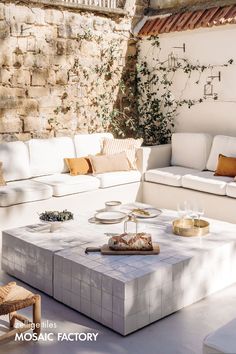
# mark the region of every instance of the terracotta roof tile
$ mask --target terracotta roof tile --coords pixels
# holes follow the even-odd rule
[[[157,35],[163,33],[167,33],[177,31],[182,31],[189,30],[201,27],[209,27],[222,25],[227,24],[236,24],[236,5],[231,5],[233,6],[217,7],[203,10],[183,12],[165,17],[156,17],[158,18],[148,20],[144,25],[140,31],[139,34],[144,36],[149,35]]]

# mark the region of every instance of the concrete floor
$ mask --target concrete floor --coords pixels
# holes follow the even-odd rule
[[[221,326],[236,317],[236,284],[224,290],[161,320],[126,337],[123,337],[58,302],[46,295],[42,294],[42,311],[43,321],[50,321],[56,323],[57,328],[43,330],[43,333],[50,332],[54,332],[56,337],[58,332],[88,332],[99,333],[96,342],[58,342],[56,339],[52,342],[16,342],[12,341],[1,345],[0,350],[1,354],[97,354],[200,354],[202,351],[202,341],[205,335]],[[2,272],[0,274],[0,282],[5,283],[14,279]],[[26,315],[30,315],[30,311],[26,310],[22,312]],[[0,326],[4,322],[0,320]]]

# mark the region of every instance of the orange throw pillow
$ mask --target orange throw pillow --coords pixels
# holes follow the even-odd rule
[[[218,158],[218,163],[217,168],[214,175],[217,176],[222,176],[235,177],[236,175],[236,157],[227,157],[221,154],[220,154]]]
[[[69,169],[70,173],[70,175],[74,176],[81,175],[85,175],[93,172],[92,170],[92,166],[90,161],[89,158],[85,157],[80,157],[78,158],[65,158],[65,161]]]

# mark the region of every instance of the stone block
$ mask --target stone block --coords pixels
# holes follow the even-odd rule
[[[58,27],[58,37],[61,38],[73,38],[72,35],[72,29],[71,25],[67,24],[63,24]],[[74,38],[76,38],[75,36]]]
[[[49,95],[50,96],[41,97],[37,99],[40,109],[40,110],[46,108],[55,108],[61,105],[61,99],[57,97]]]
[[[35,57],[35,65],[37,68],[41,68],[46,69],[49,67],[49,56],[42,53],[38,54],[36,54]]]
[[[18,37],[23,35],[22,30],[22,24],[15,21],[12,21],[10,25],[10,30],[11,36],[13,36]]]
[[[58,70],[56,73],[56,84],[61,85],[66,85],[68,82],[68,71],[66,70]]]
[[[42,120],[38,117],[33,117],[29,116],[24,118],[24,132],[39,131],[42,129]]]
[[[14,71],[13,77],[12,81],[14,86],[26,86],[30,85],[31,78],[30,73],[28,70],[18,69]]]
[[[55,86],[56,80],[56,75],[54,70],[49,70],[48,73],[47,83],[53,86],[54,84]]]
[[[28,96],[32,98],[42,97],[44,96],[48,96],[50,92],[49,93],[49,88],[44,87],[40,86],[38,87],[34,86],[36,87],[30,87],[28,90]]]
[[[11,118],[0,118],[0,133],[9,133],[18,132],[22,131],[22,121],[18,118],[13,117]]]
[[[45,11],[43,9],[37,8],[31,8],[31,9],[35,16],[35,23],[38,25],[44,25],[45,23]]]
[[[5,5],[4,4],[0,4],[0,20],[4,20],[5,18]]]
[[[63,12],[58,10],[50,9],[46,10],[45,11],[45,22],[54,25],[60,25],[63,21]]]
[[[56,48],[56,53],[58,56],[65,55],[66,53],[66,42],[62,40],[57,40],[56,44],[57,50]]]
[[[80,50],[82,55],[87,56],[99,56],[101,53],[101,51],[98,44],[94,42],[85,40],[82,40],[81,43]]]
[[[8,23],[6,22],[8,21],[3,20],[1,21],[0,22],[0,39],[5,39],[10,36],[10,27]]]
[[[28,52],[30,51],[35,52],[36,48],[36,38],[33,36],[29,36],[31,37],[28,37],[26,41],[27,41],[27,47],[26,47]]]
[[[9,69],[5,69],[4,68],[0,69],[0,79],[1,83],[5,84],[9,84],[11,83],[12,73]]]
[[[7,7],[6,14],[6,20],[10,22],[15,21],[19,23],[31,24],[35,23],[35,14],[29,7],[25,6],[21,6],[13,4],[9,4]]]
[[[5,97],[0,96],[0,109],[5,109],[3,110],[10,109],[16,109],[19,105],[20,103],[18,99],[14,97]]]
[[[46,83],[48,76],[48,71],[44,69],[37,69],[33,70],[31,78],[31,85],[34,86],[44,86]]]
[[[39,107],[37,100],[28,98],[27,99],[23,99],[20,106],[17,107],[17,113],[22,116],[30,115],[32,116],[36,116],[38,115],[38,111]]]
[[[31,68],[35,66],[36,64],[36,56],[35,54],[31,52],[27,52],[27,53],[23,55],[23,63],[25,67],[31,67]]]

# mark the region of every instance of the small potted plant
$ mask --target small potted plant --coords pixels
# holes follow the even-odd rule
[[[39,216],[40,220],[41,220],[50,224],[50,232],[54,232],[59,229],[62,223],[74,219],[73,213],[65,209],[66,210],[60,211],[46,211],[40,214]]]

